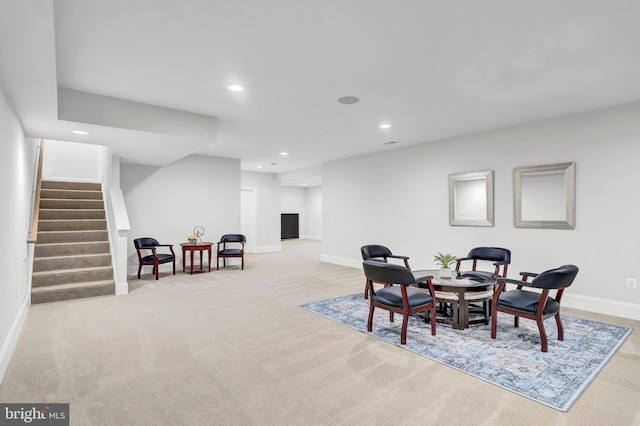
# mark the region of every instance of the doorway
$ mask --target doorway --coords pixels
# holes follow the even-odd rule
[[[246,236],[247,240],[245,248],[245,252],[250,253],[254,253],[256,246],[256,237],[257,199],[257,190],[254,188],[241,188],[241,205],[240,232]]]

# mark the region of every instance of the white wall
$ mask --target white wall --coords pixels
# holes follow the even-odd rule
[[[264,252],[281,251],[280,234],[281,187],[275,174],[243,171],[241,174],[241,184],[242,188],[251,188],[256,190],[257,196],[257,201],[256,205],[257,209],[257,231],[256,229],[257,243],[255,249],[256,253]]]
[[[123,164],[120,168],[120,185],[123,191],[131,228],[128,260],[129,274],[136,274],[138,265],[137,257],[132,240],[141,237],[152,237],[164,244],[174,244],[174,249],[179,260],[176,265],[179,271],[182,266],[182,253],[179,244],[186,241],[195,226],[205,227],[204,241],[217,242],[222,234],[238,233],[240,229],[240,160],[191,155],[163,167]],[[161,265],[161,272],[170,271],[171,265]],[[142,273],[150,273],[150,269],[145,268]]]
[[[322,186],[317,186],[315,187],[310,187],[306,189],[306,210],[307,214],[306,229],[306,234],[305,238],[309,239],[320,240],[322,239]]]
[[[69,142],[50,140],[45,140],[44,145],[43,179],[48,180],[68,181],[101,182],[104,169],[101,163],[101,151],[104,147],[93,145]]]
[[[32,215],[33,190],[37,157],[37,142],[26,138],[16,114],[6,96],[4,91],[0,86],[0,144],[2,151],[0,159],[0,197],[2,204],[0,211],[0,233],[4,249],[0,261],[0,268],[3,272],[3,278],[0,282],[0,383],[5,372],[27,312],[29,303],[30,278],[32,249],[27,245]]]
[[[636,187],[640,181],[640,142],[640,103],[629,105],[394,150],[325,164],[323,180],[323,260],[359,267],[361,262],[359,249],[362,244],[385,244],[396,253],[410,256],[412,268],[434,268],[433,255],[440,250],[462,256],[475,246],[494,246],[510,248],[513,259],[509,275],[516,277],[519,270],[540,271],[572,262],[581,268],[578,278],[566,294],[565,303],[569,306],[640,319],[640,290],[626,289],[626,277],[639,278],[640,238],[638,215],[640,204]],[[535,229],[515,228],[513,224],[513,171],[514,167],[561,163],[576,162],[576,227],[572,230]],[[448,174],[486,169],[495,170],[495,227],[453,227],[448,224]],[[370,175],[377,175],[376,185],[370,185]]]

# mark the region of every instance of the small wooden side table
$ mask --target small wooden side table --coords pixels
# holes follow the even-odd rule
[[[186,269],[186,253],[189,252],[190,258],[190,274],[193,275],[194,265],[194,252],[199,250],[200,258],[200,266],[199,271],[203,271],[203,252],[207,250],[208,258],[208,272],[211,272],[211,259],[212,255],[211,253],[213,242],[197,242],[195,243],[181,243],[180,245],[182,248],[182,255],[183,273]]]

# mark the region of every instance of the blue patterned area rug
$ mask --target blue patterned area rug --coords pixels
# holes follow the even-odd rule
[[[567,411],[615,353],[631,332],[630,328],[562,315],[565,337],[563,342],[558,341],[555,320],[550,317],[545,323],[550,350],[546,353],[540,352],[540,338],[534,321],[521,319],[519,328],[513,328],[513,317],[499,313],[497,339],[490,339],[490,325],[473,325],[467,330],[454,330],[450,325],[438,324],[436,337],[430,334],[430,325],[419,318],[411,317],[409,322],[406,345],[400,345],[400,331],[402,316],[397,315],[394,323],[390,323],[388,311],[376,308],[372,334],[366,331],[369,304],[360,293],[298,305],[304,309],[451,367],[535,401],[561,411]]]

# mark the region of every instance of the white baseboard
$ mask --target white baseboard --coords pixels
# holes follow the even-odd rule
[[[562,299],[562,306],[592,312],[608,315],[640,321],[640,305],[629,303],[578,295],[565,294]]]
[[[115,286],[115,294],[119,296],[120,295],[124,295],[128,294],[128,281],[123,281],[125,282],[116,283]]]
[[[309,235],[303,235],[299,237],[301,238],[300,239],[314,240],[321,241],[322,239],[322,237],[321,236]]]
[[[362,260],[356,260],[348,258],[344,258],[340,257],[321,254],[321,261],[324,262],[336,264],[349,267],[358,268],[362,268]]]
[[[640,305],[629,303],[578,295],[573,295],[565,293],[562,300],[562,306],[591,312],[640,321]],[[362,268],[362,260],[357,260],[327,255],[323,254],[320,261],[336,264],[343,266],[357,268]]]
[[[10,360],[16,345],[26,318],[29,309],[30,299],[29,297],[25,297],[22,305],[13,323],[6,340],[4,341],[0,350],[0,385],[2,382]]]

